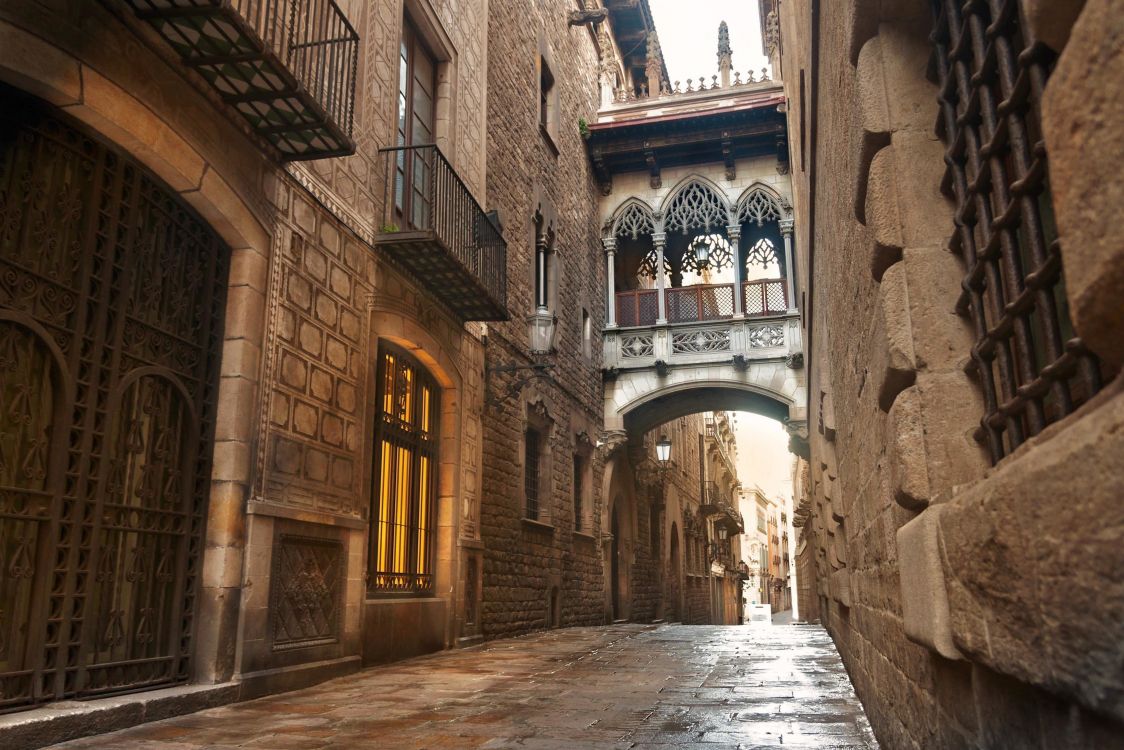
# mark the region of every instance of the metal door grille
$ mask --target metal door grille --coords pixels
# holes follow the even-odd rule
[[[956,201],[955,228],[950,247],[962,258],[966,269],[961,306],[970,317],[976,334],[970,361],[982,387],[986,410],[980,425],[994,463],[1032,436],[1072,411],[1102,386],[1098,363],[1072,331],[1067,314],[1061,262],[1048,185],[1048,162],[1039,125],[1042,93],[1053,64],[1053,54],[1042,45],[1026,45],[1020,29],[1020,0],[934,0],[936,69],[939,77],[941,114],[938,127],[946,145],[946,187]]]
[[[228,250],[196,215],[136,164],[53,116],[37,103],[0,88],[0,556],[0,711],[58,699],[91,697],[183,682],[189,678],[196,589],[209,480]]]

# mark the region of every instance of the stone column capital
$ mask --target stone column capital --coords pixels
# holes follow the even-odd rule
[[[794,219],[782,219],[778,221],[779,228],[783,236],[791,236],[794,228]]]
[[[666,233],[662,232],[654,232],[651,236],[653,243],[657,248],[663,248],[666,244]]]
[[[740,238],[741,230],[740,224],[731,224],[726,227],[727,238],[731,240],[735,240]]]
[[[609,254],[614,253],[617,249],[617,238],[613,236],[602,238],[602,240],[604,251]]]

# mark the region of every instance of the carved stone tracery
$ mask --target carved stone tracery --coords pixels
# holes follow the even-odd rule
[[[679,231],[686,235],[690,229],[701,228],[708,230],[728,225],[728,213],[725,202],[719,194],[703,183],[695,181],[689,184],[675,195],[665,212],[665,230],[668,232]]]

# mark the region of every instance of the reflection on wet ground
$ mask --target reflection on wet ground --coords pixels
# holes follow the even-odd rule
[[[330,748],[428,749],[443,748],[623,749],[628,748],[877,748],[866,719],[830,637],[821,627],[808,625],[746,626],[615,625],[607,627],[555,630],[437,654],[368,670],[303,690],[210,710],[55,747],[71,749],[96,747],[135,750],[222,750],[229,748],[309,749]]]

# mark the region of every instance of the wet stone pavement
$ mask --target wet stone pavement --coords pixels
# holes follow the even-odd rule
[[[555,630],[428,656],[368,670],[306,689],[219,708],[55,746],[68,749],[175,750],[375,748],[379,750],[455,748],[556,750],[650,748],[874,748],[878,747],[829,635],[819,626],[617,626]]]

